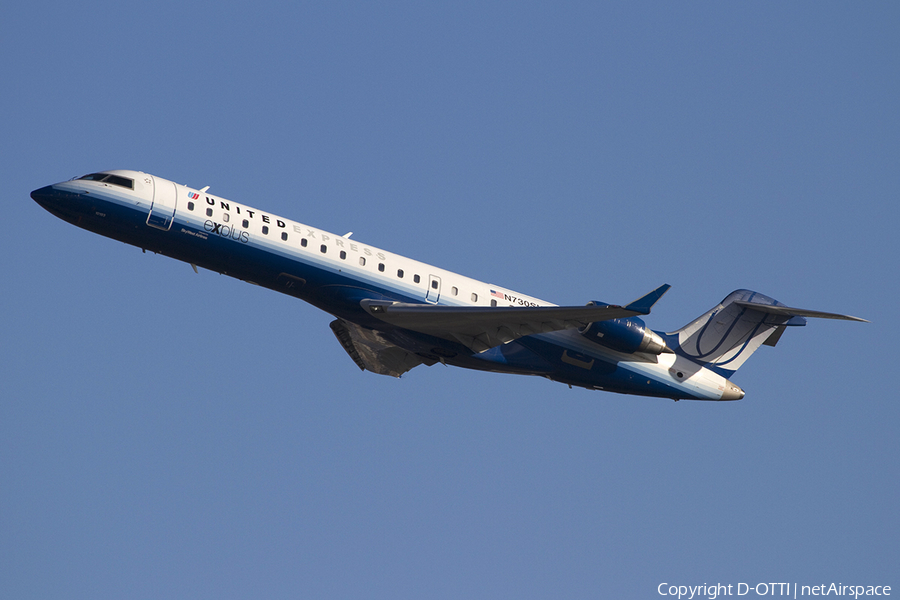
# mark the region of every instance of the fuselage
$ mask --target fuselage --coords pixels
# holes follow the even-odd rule
[[[497,372],[538,375],[571,385],[615,392],[682,399],[723,400],[739,398],[729,380],[678,353],[651,354],[619,352],[596,343],[572,329],[529,335],[478,353],[454,341],[408,331],[393,331],[359,305],[363,299],[448,306],[513,307],[539,307],[556,305],[512,290],[477,280],[380,249],[345,235],[330,233],[278,215],[141,172],[120,170],[103,172],[38,189],[31,196],[49,212],[84,229],[154,252],[299,298],[349,323],[383,332],[429,364],[439,361],[455,366]]]

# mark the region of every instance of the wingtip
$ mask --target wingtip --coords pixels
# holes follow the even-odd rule
[[[629,304],[625,306],[625,309],[633,311],[640,314],[649,314],[652,307],[671,287],[669,284],[663,284],[654,290]]]

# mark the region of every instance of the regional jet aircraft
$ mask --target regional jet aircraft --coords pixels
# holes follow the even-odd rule
[[[430,366],[437,363],[500,373],[537,375],[572,386],[623,393],[678,399],[738,400],[745,392],[728,380],[761,344],[774,346],[787,328],[805,325],[807,317],[864,321],[856,317],[787,307],[767,296],[748,290],[735,290],[713,308],[677,331],[666,333],[650,330],[641,319],[670,287],[663,285],[628,304],[616,305],[595,301],[583,306],[564,307],[400,256],[351,238],[351,233],[337,235],[221,197],[142,172],[118,170],[98,172],[35,190],[30,196],[51,214],[82,228],[148,250],[214,271],[302,299],[336,317],[330,326],[339,343],[360,369],[396,377],[421,364]]]

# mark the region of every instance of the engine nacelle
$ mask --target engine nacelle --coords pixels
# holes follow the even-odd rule
[[[594,322],[579,330],[582,335],[594,342],[620,352],[627,353],[643,352],[652,354],[673,353],[660,336],[647,328],[642,320],[635,317]],[[588,305],[604,305],[598,302],[592,302]]]

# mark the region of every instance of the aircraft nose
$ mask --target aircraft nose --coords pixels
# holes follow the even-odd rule
[[[31,192],[31,197],[41,206],[46,208],[53,196],[53,185],[40,188]]]
[[[723,400],[739,400],[744,397],[745,393],[741,388],[728,381],[726,384],[726,388],[722,395],[720,399]]]
[[[55,189],[53,185],[49,185],[33,191],[30,195],[40,206],[52,214],[64,220],[74,223],[78,215],[72,202],[80,197],[76,194],[68,193]]]

